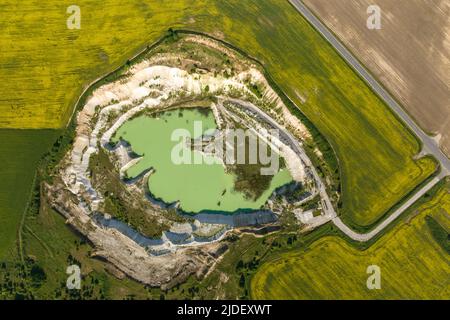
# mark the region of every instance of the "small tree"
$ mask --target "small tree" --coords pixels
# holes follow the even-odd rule
[[[241,274],[239,281],[239,286],[243,288],[245,287],[245,278],[244,274]]]

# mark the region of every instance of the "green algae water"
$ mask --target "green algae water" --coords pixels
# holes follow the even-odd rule
[[[232,212],[241,209],[259,209],[267,200],[276,188],[293,181],[287,169],[280,170],[273,178],[268,189],[256,200],[246,198],[244,194],[234,190],[235,174],[227,172],[222,164],[207,164],[213,155],[206,155],[194,150],[185,150],[193,156],[201,157],[204,161],[200,164],[176,164],[171,158],[172,150],[180,142],[171,140],[173,130],[184,129],[190,132],[192,138],[198,138],[208,130],[216,129],[216,124],[211,111],[206,112],[195,109],[179,109],[160,113],[156,117],[140,116],[125,122],[117,131],[111,142],[116,142],[121,138],[128,142],[134,152],[142,156],[141,160],[125,172],[129,178],[134,178],[150,167],[156,171],[149,178],[149,190],[156,197],[167,203],[179,201],[181,209],[187,212],[216,211]],[[194,132],[194,121],[202,121],[202,133]]]

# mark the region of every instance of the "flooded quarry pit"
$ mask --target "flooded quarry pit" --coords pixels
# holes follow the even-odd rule
[[[292,214],[300,229],[309,230],[330,220],[322,206],[326,189],[303,147],[306,143],[317,161],[324,162],[309,130],[284,102],[266,79],[262,67],[254,61],[213,38],[186,33],[167,36],[122,67],[95,84],[82,98],[74,119],[74,143],[55,169],[51,185],[45,185],[43,192],[50,205],[67,219],[67,223],[87,238],[94,247],[92,255],[105,259],[126,275],[151,286],[168,288],[186,280],[191,275],[203,277],[228,247],[233,238],[244,232],[260,233],[264,230],[278,230],[281,215]]]
[[[292,181],[289,171],[284,168],[267,178],[271,181],[268,186],[257,199],[246,196],[245,192],[240,192],[235,189],[237,177],[234,172],[214,159],[214,155],[208,155],[184,146],[186,152],[189,159],[200,158],[197,163],[175,163],[171,157],[173,150],[180,141],[173,139],[173,132],[180,129],[187,130],[194,139],[198,139],[194,132],[194,123],[201,124],[203,134],[208,131],[217,129],[212,111],[201,112],[197,109],[180,109],[163,112],[154,117],[146,116],[137,117],[123,124],[116,133],[111,142],[117,143],[121,139],[129,143],[133,152],[143,157],[126,171],[127,178],[132,179],[149,169],[153,170],[148,180],[148,187],[151,194],[166,203],[178,202],[181,209],[186,212],[195,213],[205,211],[215,211],[232,212],[242,209],[259,209],[268,199],[275,189]],[[244,171],[246,164],[239,164]]]

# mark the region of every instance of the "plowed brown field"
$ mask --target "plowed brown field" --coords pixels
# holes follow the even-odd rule
[[[450,156],[450,18],[450,2],[445,0],[304,0],[305,4],[319,17],[393,94],[419,123],[428,132],[441,135],[440,143],[445,152]],[[369,30],[366,26],[368,5],[377,4],[381,10],[381,30]]]

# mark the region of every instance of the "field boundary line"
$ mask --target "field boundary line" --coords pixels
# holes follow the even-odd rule
[[[31,184],[31,188],[30,188],[27,202],[23,211],[20,223],[18,229],[18,251],[21,262],[23,263],[25,262],[23,248],[23,231],[26,215],[29,209],[31,201],[32,194],[35,187],[38,171],[36,170]]]
[[[51,258],[54,258],[53,252],[51,250],[45,242],[27,225],[24,225],[24,227],[29,233],[35,237],[42,246],[46,249],[49,254]]]

